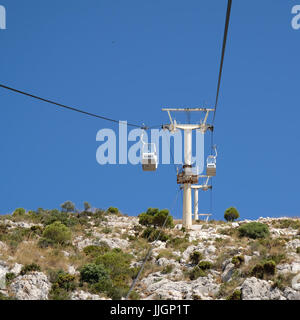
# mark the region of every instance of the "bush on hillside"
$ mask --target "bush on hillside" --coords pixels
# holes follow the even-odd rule
[[[107,213],[110,214],[118,214],[119,212],[118,208],[114,207],[110,207],[107,209]]]
[[[251,271],[251,276],[254,276],[260,279],[263,279],[265,275],[274,275],[276,271],[276,263],[272,260],[266,260],[268,261],[264,261],[255,265]]]
[[[189,258],[190,258],[191,263],[194,264],[198,265],[199,262],[203,259],[203,255],[198,251],[195,251],[191,253]]]
[[[238,290],[238,289],[234,291],[231,295],[226,298],[226,300],[242,300],[242,297],[241,290]]]
[[[235,256],[233,257],[231,262],[238,268],[239,267],[245,262],[245,259],[243,255],[237,255],[239,256]]]
[[[148,208],[147,212],[142,213],[138,216],[139,218],[139,222],[141,225],[150,226],[155,226],[162,227],[163,225],[167,228],[172,228],[174,227],[173,218],[170,214],[169,216],[169,212],[167,209],[161,210],[160,210],[156,208]]]
[[[84,248],[83,251],[86,255],[92,258],[96,258],[97,256],[102,255],[110,250],[110,248],[105,242],[101,242],[100,244],[96,246],[97,245],[91,245]]]
[[[161,230],[157,229],[153,227],[147,227],[143,232],[141,236],[141,237],[146,239],[149,241],[147,242],[152,242],[156,240],[159,240],[164,242],[168,241],[169,237],[168,235]]]
[[[21,271],[20,272],[21,275],[24,275],[30,272],[37,272],[41,271],[41,269],[39,265],[35,263],[31,263],[33,264],[28,264],[22,267]]]
[[[71,239],[71,233],[70,229],[60,222],[58,221],[57,221],[47,226],[46,227],[42,235],[45,240],[49,240],[49,243],[53,243],[63,245],[63,244],[67,244]]]
[[[267,225],[262,223],[256,222],[251,222],[243,225],[238,228],[239,233],[241,237],[248,237],[253,239],[262,238],[269,236],[269,229]]]
[[[87,283],[92,284],[98,283],[100,281],[105,280],[109,280],[109,273],[107,269],[102,264],[98,264],[90,263],[92,264],[87,264],[83,266],[80,270],[80,280]]]
[[[13,213],[13,217],[17,217],[24,216],[26,212],[24,208],[17,208]]]

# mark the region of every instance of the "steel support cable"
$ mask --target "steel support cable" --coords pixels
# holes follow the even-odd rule
[[[117,123],[125,123],[125,122],[96,114],[89,112],[73,107],[62,104],[51,100],[40,97],[30,93],[26,92],[1,84],[0,83],[0,87],[7,90],[35,99],[63,108],[83,114],[93,117],[112,122]],[[128,126],[139,128],[146,130],[157,127],[160,127],[160,125],[154,126],[149,128],[149,127],[131,123],[127,123]]]
[[[151,255],[153,249],[156,243],[159,239],[161,235],[162,231],[165,227],[166,224],[169,216],[169,214],[168,214],[160,230],[158,235],[154,241],[155,242],[152,242],[151,246],[148,251],[143,261],[140,269],[136,277],[133,281],[131,286],[125,298],[126,300],[129,298],[130,294],[136,285],[137,282],[144,269],[146,263]],[[171,210],[172,212],[176,204],[180,190],[181,189],[179,189],[176,194],[176,196],[172,206]]]
[[[230,20],[231,8],[232,4],[232,0],[228,0],[227,10],[226,17],[224,33],[221,58],[219,73],[218,81],[216,98],[215,105],[215,109],[213,118],[213,122],[214,124],[216,112],[218,104],[219,95],[221,82],[223,66],[225,54],[227,39],[229,24]]]

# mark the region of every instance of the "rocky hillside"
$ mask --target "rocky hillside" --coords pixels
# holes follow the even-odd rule
[[[123,215],[115,208],[111,208],[106,211],[96,210],[92,212],[88,210],[80,213],[61,212],[57,210],[42,210],[26,212],[22,209],[16,210],[13,214],[0,217],[0,299],[38,300],[57,299],[68,299],[77,300],[122,299],[126,294],[132,281],[136,275],[149,248],[154,247],[134,291],[130,295],[130,299],[183,299],[214,300],[220,299],[243,300],[300,300],[300,219],[280,218],[261,218],[254,223],[247,220],[229,223],[220,221],[198,222],[193,229],[187,232],[181,229],[181,225],[175,223],[175,227],[171,226],[160,234],[158,224],[153,228],[147,223],[139,224],[139,218]],[[160,240],[155,241],[158,235]]]

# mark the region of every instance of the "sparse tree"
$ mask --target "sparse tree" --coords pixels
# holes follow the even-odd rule
[[[67,201],[65,202],[61,205],[62,211],[67,212],[73,212],[75,211],[75,207],[74,203],[70,201]]]
[[[225,220],[231,222],[239,218],[240,216],[238,211],[235,207],[231,207],[229,208],[225,211],[224,216]]]
[[[84,202],[84,209],[87,213],[91,208],[91,206],[89,202]]]

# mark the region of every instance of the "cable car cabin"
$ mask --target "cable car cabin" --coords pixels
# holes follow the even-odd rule
[[[210,156],[207,158],[207,162],[206,175],[210,177],[216,176],[216,157],[214,156]]]
[[[143,171],[156,171],[156,170],[158,166],[157,154],[156,151],[155,144],[148,144],[149,145],[154,145],[153,152],[151,147],[149,152],[148,146],[146,150],[143,146],[142,159],[142,167]],[[145,147],[147,144],[144,145]]]

